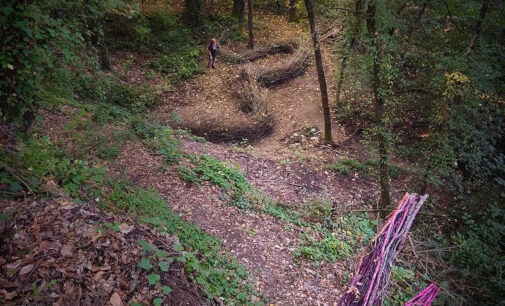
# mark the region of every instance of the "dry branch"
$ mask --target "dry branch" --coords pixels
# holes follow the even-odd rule
[[[264,137],[269,135],[273,130],[274,122],[273,117],[269,115],[257,116],[251,118],[251,122],[245,122],[231,126],[218,125],[214,122],[209,122],[201,124],[197,124],[190,122],[182,122],[178,127],[189,129],[195,135],[203,137],[212,142],[234,142],[246,139],[251,143],[253,143]]]
[[[288,41],[284,42],[280,42],[271,44],[261,48],[246,51],[244,54],[238,54],[230,50],[222,48],[219,53],[223,58],[229,62],[238,64],[243,63],[252,62],[265,57],[269,55],[280,54],[278,53],[287,54],[293,54],[299,46],[299,43],[296,41]]]
[[[433,301],[438,293],[440,289],[440,288],[433,283],[430,284],[430,285],[423,290],[417,295],[406,303],[405,304],[404,306],[430,306]]]
[[[237,96],[239,101],[240,107],[243,112],[256,115],[268,115],[268,102],[266,98],[266,91],[264,88],[260,88],[255,81],[250,69],[243,69],[240,73],[238,84]]]
[[[264,71],[259,73],[257,78],[257,82],[267,88],[268,88],[282,84],[303,74],[309,65],[310,57],[310,50],[304,47],[300,47],[294,55],[285,66],[271,70]]]
[[[427,195],[421,196],[418,200],[418,195],[407,193],[399,204],[386,223],[378,233],[370,244],[365,249],[358,263],[354,277],[346,292],[339,301],[339,305],[381,305],[386,293],[390,278],[393,262],[402,249],[413,221],[427,197]]]

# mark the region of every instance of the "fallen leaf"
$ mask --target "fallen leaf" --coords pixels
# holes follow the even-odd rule
[[[103,233],[99,231],[95,231],[92,237],[92,242],[95,242],[97,239],[102,237],[103,235]]]
[[[121,298],[118,293],[114,292],[111,297],[110,300],[111,305],[114,306],[122,306],[123,304],[121,300]]]
[[[19,274],[20,276],[24,275],[28,273],[32,270],[34,266],[33,264],[30,264],[25,266],[20,270]]]
[[[1,290],[0,291],[4,296],[6,300],[10,300],[14,298],[17,294],[15,291],[11,292],[6,291],[8,290],[3,289]]]
[[[99,272],[95,274],[94,279],[97,280],[101,279],[103,274],[106,272],[100,271]]]
[[[72,246],[69,245],[67,244],[63,246],[60,252],[64,257],[72,257],[73,253],[72,250]]]
[[[132,231],[134,227],[132,226],[134,225],[129,225],[125,223],[122,223],[119,227],[119,228],[121,232],[121,233],[126,234],[127,234]]]

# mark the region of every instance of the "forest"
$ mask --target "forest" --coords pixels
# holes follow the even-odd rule
[[[505,301],[505,1],[476,0],[2,0],[0,10],[0,305],[503,305]]]

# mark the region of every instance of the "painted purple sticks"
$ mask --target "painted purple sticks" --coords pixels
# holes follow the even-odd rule
[[[410,194],[406,193],[396,209],[391,215],[386,223],[377,234],[370,244],[366,247],[358,263],[353,280],[351,282],[346,292],[339,301],[338,305],[381,305],[386,293],[390,278],[391,271],[394,260],[402,249],[411,226],[419,210],[428,196],[426,195],[420,197],[416,194]]]

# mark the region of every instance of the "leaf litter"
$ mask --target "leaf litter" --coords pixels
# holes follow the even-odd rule
[[[8,217],[0,221],[0,233],[2,240],[0,251],[0,304],[5,305],[23,304],[38,305],[56,304],[65,305],[128,305],[132,302],[148,305],[155,299],[161,299],[164,304],[193,305],[200,305],[204,304],[195,285],[189,282],[182,263],[175,261],[163,265],[162,269],[155,267],[148,271],[142,269],[139,265],[143,259],[144,248],[139,244],[139,240],[145,241],[157,249],[160,254],[179,254],[172,246],[171,240],[146,226],[137,223],[131,219],[104,213],[92,206],[85,203],[76,204],[69,199],[65,199],[67,206],[60,205],[61,200],[40,200],[28,199],[24,201],[0,201],[2,212]],[[120,222],[119,230],[107,229],[103,224]]]

